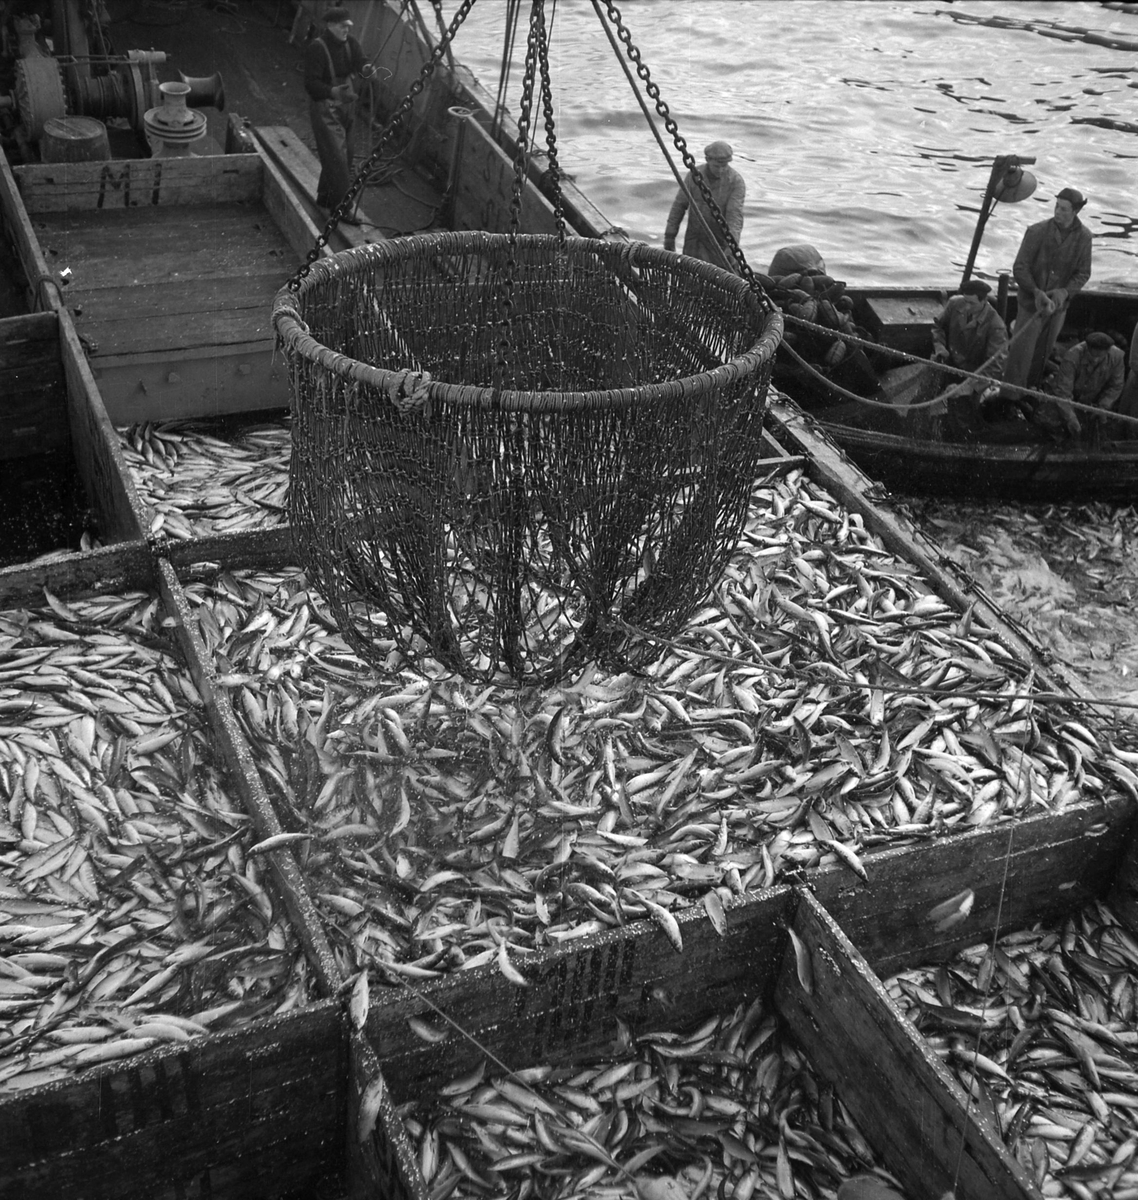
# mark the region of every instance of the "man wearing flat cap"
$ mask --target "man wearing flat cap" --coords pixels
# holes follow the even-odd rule
[[[988,300],[990,285],[980,280],[970,280],[962,286],[958,295],[951,297],[934,322],[932,333],[934,349],[933,360],[947,363],[962,370],[975,372],[1004,350],[1008,342],[1008,333],[1004,322]],[[999,359],[989,365],[986,373],[995,377],[999,364]]]
[[[703,260],[733,272],[737,271],[736,261],[724,241],[720,225],[705,202],[690,170],[679,189],[668,215],[664,236],[664,249],[674,250],[678,231],[686,213],[688,218],[683,247],[685,255]],[[729,165],[734,153],[726,141],[714,141],[704,149],[705,161],[700,169],[700,173],[733,238],[738,242],[742,231],[745,184],[741,175]]]
[[[1043,424],[1055,431],[1059,430],[1059,420],[1072,437],[1083,431],[1089,440],[1098,442],[1104,425],[1108,428],[1107,436],[1113,439],[1115,432],[1111,426],[1121,427],[1121,422],[1104,421],[1093,413],[1077,412],[1065,401],[1071,400],[1107,411],[1114,410],[1124,387],[1125,355],[1106,332],[1093,332],[1066,352],[1057,370],[1048,380],[1046,389],[1057,398],[1054,406],[1043,402],[1046,410],[1037,415]]]
[[[1052,218],[1033,224],[1027,229],[1013,265],[1013,273],[1017,288],[1017,315],[1014,340],[1004,378],[1010,383],[1033,386],[1038,382],[1064,324],[1070,299],[1090,280],[1092,265],[1092,235],[1077,216],[1086,203],[1085,197],[1074,188],[1066,187],[1057,194]]]
[[[353,175],[352,129],[356,97],[353,80],[367,74],[367,64],[359,43],[351,33],[353,23],[346,8],[333,5],[323,15],[324,31],[309,42],[305,51],[305,89],[310,99],[309,112],[321,167],[316,199],[318,206],[333,211],[349,192]],[[347,214],[342,218],[345,223],[359,225],[359,219],[353,214]]]

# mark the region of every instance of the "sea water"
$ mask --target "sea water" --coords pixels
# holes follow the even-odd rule
[[[1082,42],[1078,30],[1138,43],[1138,17],[1094,3],[848,0],[623,0],[617,7],[682,135],[700,162],[702,147],[716,138],[730,141],[747,189],[742,247],[752,267],[764,271],[777,247],[802,241],[819,247],[832,274],[853,284],[951,285],[960,279],[995,156],[1034,156],[1037,191],[1023,203],[996,205],[981,245],[974,274],[990,280],[1010,268],[1026,225],[1050,216],[1057,191],[1073,185],[1090,198],[1081,216],[1095,236],[1093,281],[1138,287],[1138,133],[1093,123],[1102,120],[1138,125],[1138,52]],[[636,239],[660,245],[676,182],[589,0],[556,0],[551,55],[559,162],[610,221]],[[498,94],[507,0],[478,0],[454,47],[492,97]],[[510,110],[518,112],[529,5],[523,2],[507,92]],[[649,101],[656,125],[677,167],[683,160]],[[973,23],[993,18],[1016,21],[1015,29]],[[449,20],[458,5],[448,0],[443,10]],[[538,145],[545,144],[538,108]]]

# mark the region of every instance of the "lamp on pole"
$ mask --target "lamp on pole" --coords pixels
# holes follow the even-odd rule
[[[961,282],[961,287],[969,281],[985,225],[997,202],[1014,203],[1027,198],[1034,192],[1038,182],[1033,174],[1023,169],[1023,164],[1035,164],[1036,158],[1013,155],[998,156],[994,161]]]

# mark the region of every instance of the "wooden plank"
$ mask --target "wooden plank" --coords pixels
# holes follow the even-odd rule
[[[85,316],[76,324],[86,339],[93,344],[96,366],[99,359],[127,355],[214,348],[222,352],[229,347],[272,342],[271,305],[275,290],[261,302],[216,311],[200,310],[192,314],[167,314],[163,312],[133,318],[89,320]]]
[[[107,411],[115,424],[126,425],[141,421],[177,420],[285,408],[289,400],[287,369],[271,338],[258,342],[227,346],[212,346],[162,349],[155,352],[113,356],[97,354],[89,361]]]
[[[251,1194],[268,1197],[300,1192],[336,1196],[338,1191],[319,1191],[338,1180],[342,1166],[346,1049],[339,1003],[326,1002],[238,1029],[143,1053],[128,1062],[93,1069],[74,1078],[0,1100],[0,1194],[30,1200],[64,1200],[95,1195],[125,1200],[144,1195],[210,1195],[216,1200],[238,1200]]]
[[[10,608],[43,603],[44,588],[61,597],[123,592],[152,588],[154,580],[154,562],[148,547],[140,542],[129,542],[80,553],[62,555],[52,560],[0,569],[0,608]]]
[[[60,303],[58,283],[49,268],[20,195],[13,172],[4,153],[0,148],[0,215],[20,261],[29,287],[33,305],[48,310],[54,309]]]
[[[226,278],[191,278],[174,286],[164,283],[133,284],[126,286],[88,288],[82,291],[81,313],[74,313],[77,327],[82,331],[87,324],[144,318],[152,314],[160,307],[164,316],[191,316],[198,313],[222,312],[266,305],[271,309],[272,299],[288,279],[288,266],[279,267]],[[271,327],[270,319],[266,316],[266,327]]]
[[[352,1029],[349,1040],[350,1061],[349,1066],[345,1157],[347,1194],[352,1197],[381,1197],[385,1200],[417,1200],[427,1197],[428,1190],[420,1169],[417,1155],[402,1121],[397,1114],[377,1056],[365,1037]],[[359,1136],[361,1100],[369,1089],[382,1089],[374,1129],[363,1140]]]
[[[49,312],[39,312],[11,316],[0,319],[0,366],[15,365],[23,361],[32,362],[58,360],[58,321],[54,314]]]
[[[476,121],[466,120],[462,128],[462,150],[453,200],[452,227],[456,230],[484,230],[497,233],[508,233],[511,216],[510,208],[514,181],[513,163]],[[554,234],[557,229],[553,206],[534,187],[527,187],[523,196],[521,213],[522,227],[527,234]]]
[[[293,257],[288,245],[261,205],[229,205],[116,211],[108,213],[83,213],[59,223],[43,222],[38,225],[43,245],[74,272],[66,293],[70,305],[88,290],[162,283],[175,287],[188,280],[221,279],[277,271],[285,275]]]
[[[205,703],[215,749],[219,750],[260,841],[284,831],[259,774],[252,751],[237,721],[225,688],[218,684],[214,661],[197,631],[197,622],[172,565],[165,557],[157,560],[157,583],[177,641],[196,688]],[[291,850],[284,848],[266,854],[275,884],[291,920],[292,926],[305,948],[308,960],[319,986],[325,996],[335,995],[342,982],[341,973],[325,936],[322,921],[308,891],[306,881]]]
[[[89,499],[99,518],[99,526],[104,542],[141,540],[150,520],[146,507],[139,498],[123,456],[118,436],[104,407],[70,313],[61,307],[59,315],[61,353],[66,381],[66,391],[73,455]]]
[[[1138,937],[1138,827],[1132,829],[1124,840],[1119,863],[1114,875],[1107,902],[1118,918],[1134,935]]]
[[[13,171],[25,208],[30,215],[89,209],[138,208],[252,202],[259,200],[262,190],[262,164],[259,156],[237,154],[91,162],[22,165]]]
[[[298,265],[306,260],[309,252],[315,245],[320,231],[284,174],[258,144],[258,152],[263,158],[263,186],[262,201],[277,227],[286,239]],[[331,252],[324,246],[321,254],[326,255]]]
[[[292,543],[292,530],[287,525],[273,528],[212,535],[187,541],[171,541],[165,549],[181,580],[211,578],[220,571],[240,567],[252,569],[274,570],[296,565],[296,558]]]
[[[861,514],[868,528],[882,540],[884,546],[918,568],[933,591],[961,613],[975,604],[975,619],[986,627],[1026,665],[1032,665],[1041,684],[1082,697],[1090,697],[1087,688],[1066,668],[1045,658],[1043,648],[1022,628],[1012,626],[1010,617],[986,598],[973,583],[971,591],[960,584],[944,565],[945,554],[901,516],[885,511],[875,500],[877,486],[853,465],[794,402],[782,396],[770,401],[769,414],[776,435],[810,459],[810,476],[850,510]]]
[[[802,888],[792,926],[810,963],[804,984],[793,947],[787,947],[775,996],[776,1005],[813,1065],[830,1080],[860,1128],[911,1196],[934,1198],[951,1192],[957,1200],[1038,1200],[1038,1195],[1020,1166],[1001,1144],[998,1132],[983,1115],[971,1113],[966,1095],[910,1023],[901,1016],[868,964],[809,891]]]
[[[1131,830],[1137,827],[1133,801],[1118,799],[1107,803],[1087,802],[1057,814],[1044,814],[928,841],[922,845],[880,851],[863,857],[869,880],[865,884],[845,868],[831,868],[811,876],[815,894],[882,977],[888,977],[911,965],[944,959],[961,946],[989,940],[997,928],[1002,933],[1026,928],[1038,921],[1054,922],[1108,892]],[[969,888],[975,897],[969,918],[947,931],[938,931],[928,918],[929,909]]]
[[[49,369],[41,369],[34,380],[26,378],[29,373],[0,371],[0,461],[10,460],[66,450],[70,443],[62,366],[57,363]]]
[[[664,1020],[676,1028],[731,1009],[773,987],[783,943],[782,929],[794,901],[790,889],[776,888],[726,905],[727,929],[723,938],[716,934],[701,903],[676,912],[685,949],[678,955],[659,926],[645,921],[582,939],[576,945],[530,954],[515,961],[530,982],[526,988],[513,985],[493,966],[460,972],[420,987],[373,993],[366,1034],[379,1057],[396,1103],[424,1094],[483,1059],[482,1049],[455,1032],[437,1044],[425,1045],[407,1025],[407,1016],[423,1015],[438,1023],[435,1005],[509,1066],[519,1068],[601,1052],[611,1042],[614,1020],[621,1019],[634,1030]]]

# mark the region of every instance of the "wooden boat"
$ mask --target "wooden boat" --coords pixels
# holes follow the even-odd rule
[[[233,677],[209,652],[186,588],[239,570],[293,565],[287,527],[167,543],[151,535],[152,513],[140,499],[123,460],[115,422],[241,410],[240,392],[203,392],[249,365],[266,387],[274,381],[243,276],[273,274],[245,261],[204,289],[200,262],[189,290],[241,309],[239,342],[197,308],[215,341],[115,344],[115,369],[99,377],[99,354],[82,340],[76,316],[55,270],[47,271],[41,230],[59,220],[75,248],[138,219],[193,223],[197,206],[155,184],[153,164],[113,161],[109,171],[170,212],[103,211],[90,199],[100,173],[82,167],[78,197],[68,197],[67,173],[2,166],[4,222],[14,233],[41,311],[15,318],[0,337],[12,377],[28,383],[3,437],[64,446],[97,505],[106,546],[0,569],[0,612],[104,591],[144,591],[162,603],[165,652],[193,681],[199,711],[251,826],[247,842],[279,839],[263,856],[263,880],[295,929],[320,999],[293,1011],[89,1067],[68,1079],[0,1095],[0,1193],[27,1199],[199,1195],[225,1200],[378,1195],[421,1200],[431,1194],[396,1105],[430,1091],[478,1057],[464,1039],[423,1042],[408,1019],[446,1015],[515,1069],[580,1054],[607,1054],[615,1023],[685,1025],[762,996],[770,1001],[913,1195],[940,1195],[955,1182],[957,1200],[1038,1200],[1034,1184],[915,1028],[888,1001],[877,977],[1041,920],[1057,927],[1084,902],[1108,897],[1122,921],[1138,931],[1138,852],[1133,843],[1135,800],[1116,788],[1077,797],[1062,810],[865,855],[868,881],[837,865],[812,872],[808,889],[783,884],[730,901],[722,936],[695,905],[681,913],[682,954],[655,924],[643,920],[527,957],[523,989],[491,966],[376,995],[363,1017],[343,1003],[352,986],[330,947],[310,886],[260,769],[267,748],[245,734],[230,694]],[[1072,698],[1080,690],[999,612],[939,566],[937,551],[906,523],[872,503],[868,481],[789,404],[775,401],[769,455],[785,469],[801,466],[949,605],[1046,685]],[[505,218],[513,126],[497,122],[468,75],[457,65],[415,114],[425,181],[451,197],[453,221],[490,224]],[[313,166],[285,130],[254,131],[254,143],[182,168],[206,207],[242,203],[271,216],[278,248],[301,257],[316,232],[303,185]],[[429,53],[420,29],[390,6],[361,2],[352,6],[367,52],[383,51],[395,96]],[[926,914],[965,888],[974,899],[962,924],[938,928]],[[609,226],[585,198],[569,192],[573,229],[596,237]],[[178,406],[162,389],[199,362],[192,408]],[[527,220],[539,229],[550,213],[538,186],[527,192]],[[94,302],[89,319],[113,322],[114,312]],[[448,124],[441,115],[460,104],[473,112]],[[213,229],[245,228],[243,210]],[[37,388],[51,393],[51,412],[40,412]],[[126,304],[134,298],[121,277],[115,284]]]
[[[932,367],[897,366],[898,359],[868,349],[852,363],[826,373],[837,384],[877,402],[865,405],[828,391],[824,382],[783,357],[775,379],[868,476],[901,493],[1013,498],[1030,501],[1101,500],[1131,504],[1138,495],[1138,440],[1113,438],[1106,422],[1101,442],[1092,445],[1076,440],[1058,442],[1023,418],[987,425],[966,440],[940,430],[932,437],[926,420],[906,407],[916,399],[927,400],[951,386],[955,378]],[[952,289],[848,289],[854,322],[883,347],[926,358],[932,351],[932,325]],[[1091,288],[1075,295],[1060,344],[1069,345],[1095,330],[1112,331],[1127,346],[1138,318],[1138,291]],[[1015,321],[1015,290],[1007,298],[1007,320]]]

